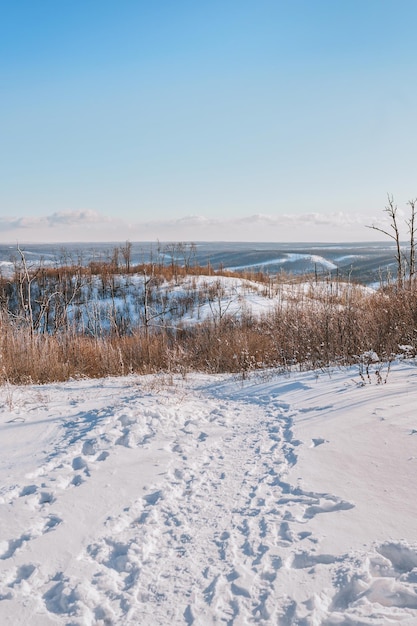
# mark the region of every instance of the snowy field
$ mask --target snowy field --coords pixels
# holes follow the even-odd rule
[[[417,624],[417,369],[412,361],[395,364],[385,385],[361,384],[357,368],[282,376],[270,373],[242,381],[233,376],[189,375],[186,380],[166,376],[77,381],[39,386],[1,388],[0,425],[0,624],[13,626],[166,625],[258,624],[287,626]]]

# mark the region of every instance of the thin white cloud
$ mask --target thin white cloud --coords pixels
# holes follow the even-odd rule
[[[138,233],[137,238],[143,240],[181,240],[208,241],[212,240],[235,241],[361,241],[382,239],[381,236],[364,227],[375,221],[372,216],[346,213],[339,211],[331,213],[282,214],[278,215],[264,214],[256,214],[239,217],[206,217],[193,215],[182,217],[131,224],[131,230]]]
[[[0,218],[0,231],[8,231],[26,229],[34,228],[38,228],[46,225],[45,218],[39,217],[29,218],[31,217],[23,217],[13,218],[8,217],[4,218]]]
[[[96,211],[88,210],[79,210],[75,211],[69,211],[55,212],[49,215],[43,216],[25,216],[14,218],[8,217],[4,218],[0,218],[0,230],[17,230],[26,229],[53,228],[57,226],[76,226],[87,224],[101,223],[104,221],[109,221],[109,218],[102,215]]]
[[[271,226],[276,227],[285,225],[300,226],[305,224],[306,222],[313,226],[319,227],[324,225],[337,227],[350,226],[366,226],[372,218],[338,212],[327,214],[317,213],[297,214],[290,215],[288,214],[274,215],[262,214],[255,214],[247,216],[230,218],[209,218],[201,216],[187,216],[176,219],[172,219],[149,221],[143,224],[147,228],[159,227],[164,228],[193,227],[212,228],[216,227],[220,228],[225,227],[244,227]]]
[[[110,221],[109,218],[102,215],[96,211],[90,210],[79,210],[75,211],[67,211],[55,212],[45,218],[50,227],[65,225],[68,226],[78,226],[84,224],[90,224],[106,222]]]
[[[158,220],[143,222],[148,226],[159,224],[167,226],[212,226],[226,224],[272,224],[276,225],[284,223],[303,223],[307,221],[318,225],[327,224],[338,226],[339,225],[360,224],[365,222],[364,218],[358,215],[352,216],[342,212],[338,212],[327,214],[317,213],[297,214],[282,214],[278,215],[256,214],[246,216],[230,218],[210,218],[194,215],[162,220]]]
[[[300,214],[256,214],[237,217],[209,217],[198,215],[193,215],[155,220],[139,220],[129,223],[120,218],[109,217],[90,209],[54,212],[48,215],[0,219],[0,240],[24,239],[28,242],[43,241],[65,242],[74,241],[122,241],[128,239],[133,241],[172,240],[181,241],[185,240],[202,241],[218,240],[229,241],[338,241],[380,239],[383,237],[364,227],[379,221],[371,216],[345,213],[341,211],[330,213],[315,212]]]

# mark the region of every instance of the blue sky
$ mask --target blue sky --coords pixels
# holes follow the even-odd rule
[[[163,240],[209,240],[320,241],[367,240],[377,235],[364,226],[381,219],[387,192],[394,194],[400,208],[417,195],[416,165],[417,121],[417,3],[413,0],[219,0],[201,1],[18,0],[0,3],[0,241]]]

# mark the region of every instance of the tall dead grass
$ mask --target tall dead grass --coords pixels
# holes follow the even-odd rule
[[[401,345],[410,345],[412,353],[417,347],[417,291],[392,289],[365,296],[359,291],[352,291],[350,298],[338,299],[330,298],[326,293],[315,299],[303,297],[294,298],[276,307],[274,311],[257,319],[246,313],[239,318],[226,315],[220,319],[210,319],[188,327],[159,326],[151,329],[139,327],[130,335],[104,334],[95,337],[76,333],[70,327],[55,334],[38,334],[3,313],[0,319],[0,382],[20,383],[42,383],[85,377],[89,378],[164,371],[185,373],[192,370],[211,372],[238,372],[245,376],[248,371],[269,367],[309,369],[325,367],[332,364],[346,365],[356,362],[362,353],[373,349],[383,360],[397,354]]]

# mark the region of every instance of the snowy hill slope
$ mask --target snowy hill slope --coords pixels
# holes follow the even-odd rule
[[[243,382],[232,376],[190,375],[186,380],[156,377],[86,380],[46,386],[3,387],[0,411],[0,526],[0,623],[16,625],[142,625],[278,624],[282,626],[417,624],[417,484],[415,480],[417,457],[417,369],[412,362],[396,364],[385,385],[361,385],[356,369],[252,378]]]

